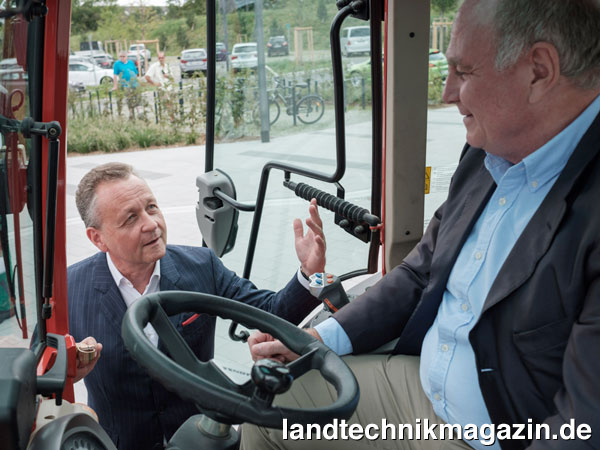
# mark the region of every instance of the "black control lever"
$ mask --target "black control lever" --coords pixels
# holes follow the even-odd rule
[[[296,183],[285,179],[284,186],[294,191],[297,196],[309,201],[314,197],[318,205],[335,213],[340,220],[336,220],[336,223],[345,230],[365,242],[369,242],[370,238],[370,227],[376,227],[382,222],[377,216],[370,214],[369,210],[358,206],[333,195],[320,190],[304,183]]]
[[[310,282],[309,287],[312,294],[320,300],[323,304],[324,309],[332,314],[350,302],[348,297],[338,277],[329,273],[316,273],[310,276]]]
[[[286,392],[291,386],[293,378],[288,367],[281,362],[269,359],[262,359],[255,363],[251,370],[251,379],[257,387],[252,398],[265,406],[270,406],[276,394],[277,395]]]

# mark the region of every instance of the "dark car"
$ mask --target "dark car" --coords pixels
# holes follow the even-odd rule
[[[227,59],[227,49],[224,43],[218,42],[216,44],[216,60],[219,61],[226,61]]]
[[[268,56],[279,55],[289,55],[289,48],[288,43],[284,36],[271,36],[267,44]]]

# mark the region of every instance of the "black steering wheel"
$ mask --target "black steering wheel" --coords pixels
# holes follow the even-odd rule
[[[168,389],[185,399],[193,400],[203,412],[221,422],[233,424],[246,422],[272,428],[282,428],[283,419],[299,424],[316,423],[323,425],[335,419],[349,419],[358,404],[359,390],[355,377],[346,364],[334,352],[312,336],[284,320],[257,308],[235,301],[207,294],[178,291],[164,291],[143,296],[129,308],[122,322],[122,338],[126,347],[136,361]],[[184,312],[202,313],[219,316],[268,333],[280,340],[301,357],[285,366],[282,371],[288,370],[294,379],[312,369],[317,369],[336,389],[338,397],[330,406],[306,409],[279,407],[271,404],[272,397],[266,401],[260,387],[251,380],[241,386],[233,382],[211,361],[203,362],[198,359],[167,317]],[[170,357],[153,346],[142,330],[148,323],[152,324]],[[269,368],[258,368],[265,371]]]

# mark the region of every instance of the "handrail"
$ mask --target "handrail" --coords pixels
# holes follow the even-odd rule
[[[339,182],[345,173],[346,161],[344,108],[343,76],[341,60],[341,49],[339,34],[344,19],[354,12],[353,5],[347,5],[338,12],[332,22],[330,34],[330,41],[333,63],[334,102],[335,106],[336,141],[336,167],[334,173],[330,175],[326,173],[284,163],[273,161],[266,163],[262,171],[257,195],[256,208],[252,224],[243,275],[244,278],[249,278],[254,256],[270,171],[274,169],[282,170],[288,180],[291,173],[331,183]]]

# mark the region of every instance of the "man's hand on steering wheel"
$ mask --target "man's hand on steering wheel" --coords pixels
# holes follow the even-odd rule
[[[265,358],[277,360],[284,363],[296,360],[300,356],[290,350],[280,341],[269,334],[258,331],[253,333],[248,339],[248,343],[253,361],[257,361]],[[310,329],[303,330],[312,336],[322,341],[321,337],[316,330],[311,328]]]

